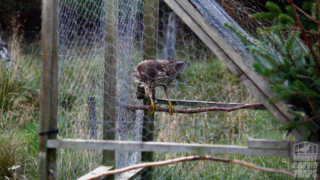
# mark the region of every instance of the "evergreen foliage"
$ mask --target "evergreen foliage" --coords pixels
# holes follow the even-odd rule
[[[267,21],[272,22],[270,26],[257,29],[258,39],[254,39],[250,37],[246,37],[232,25],[228,24],[225,25],[235,33],[245,43],[246,47],[251,53],[255,61],[253,65],[254,69],[270,84],[270,88],[276,93],[268,102],[272,103],[280,100],[284,100],[293,107],[288,112],[296,116],[296,121],[284,125],[283,129],[291,129],[301,126],[307,129],[303,139],[314,140],[320,140],[319,132],[309,132],[309,121],[313,120],[320,126],[320,79],[319,60],[320,48],[318,43],[319,39],[318,33],[320,29],[319,20],[319,13],[318,8],[320,1],[311,0],[303,2],[303,9],[299,9],[291,0],[287,0],[288,4],[284,13],[277,4],[268,1],[266,5],[269,9],[269,12],[256,13],[250,16],[255,20],[261,22]],[[301,19],[308,18],[309,23],[302,23]]]

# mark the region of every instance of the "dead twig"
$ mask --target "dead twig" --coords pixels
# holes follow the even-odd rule
[[[311,102],[309,97],[307,95],[307,99],[309,104],[311,108],[315,115],[316,114],[317,114]]]
[[[274,85],[279,85],[268,78],[263,76],[262,78],[270,83]]]
[[[161,166],[176,163],[188,161],[202,160],[206,160],[220,162],[228,163],[233,164],[237,164],[241,165],[255,169],[263,171],[277,173],[281,173],[289,175],[293,177],[294,177],[294,173],[285,170],[275,169],[262,167],[255,164],[242,161],[238,160],[232,160],[219,158],[206,156],[187,156],[189,157],[184,157],[173,159],[162,161],[145,163],[129,166],[128,167],[115,170],[111,170],[106,172],[101,173],[86,179],[87,180],[92,180],[97,178],[120,173],[140,168],[143,168],[157,166]]]
[[[177,109],[176,108],[175,113],[192,114],[195,113],[199,113],[211,111],[225,111],[229,112],[242,109],[246,109],[259,106],[263,106],[263,104],[261,103],[257,103],[253,104],[250,104],[238,106],[230,108],[218,107],[201,108],[193,109]],[[138,105],[130,105],[119,102],[118,101],[118,106],[121,107],[126,108],[130,110],[151,110],[148,106]],[[169,112],[169,108],[165,108],[157,107],[157,110],[154,111],[166,112]]]
[[[319,23],[316,19],[313,18],[308,14],[296,5],[294,3],[294,7],[308,18],[312,21],[316,23],[316,24],[320,24]]]
[[[297,75],[298,78],[307,79],[312,79],[312,77],[310,77],[302,75]]]

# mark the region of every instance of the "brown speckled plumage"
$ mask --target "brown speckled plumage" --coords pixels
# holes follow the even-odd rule
[[[187,66],[189,66],[189,63],[182,59],[174,59],[170,61],[164,60],[146,60],[139,63],[133,70],[133,75],[135,79],[139,82],[136,93],[137,99],[143,99],[147,95],[152,100],[152,89],[158,86],[163,86],[167,97],[169,101],[169,98],[169,91],[170,85],[174,79],[178,79],[182,70]],[[169,108],[172,103],[169,102]]]

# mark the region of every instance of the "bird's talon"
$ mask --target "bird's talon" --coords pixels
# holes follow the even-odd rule
[[[170,103],[169,105],[169,114],[172,116],[175,111],[175,109]]]
[[[155,104],[152,104],[147,107],[153,110],[152,111],[151,114],[153,114],[156,109],[157,111],[157,106],[156,108]]]

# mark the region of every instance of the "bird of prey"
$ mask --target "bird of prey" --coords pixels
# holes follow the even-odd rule
[[[152,95],[152,91],[155,87],[160,86],[164,87],[164,91],[168,100],[169,108],[169,112],[171,116],[175,110],[172,105],[170,101],[169,96],[170,85],[174,80],[179,78],[182,70],[186,67],[191,65],[185,60],[181,59],[174,59],[169,61],[165,60],[146,60],[139,63],[133,70],[133,75],[137,82],[139,83],[137,89],[136,93],[137,99],[142,99],[147,96],[150,100],[152,104],[148,107],[153,110],[152,115],[157,108],[154,103]]]

